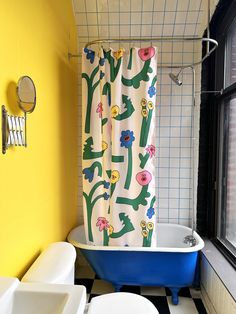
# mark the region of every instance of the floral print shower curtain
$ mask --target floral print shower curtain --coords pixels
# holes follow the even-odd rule
[[[100,49],[98,54],[87,48],[83,49],[82,60],[82,107],[83,133],[82,137],[83,193],[83,203],[84,221],[87,243],[92,245],[133,246],[142,246],[147,247],[156,246],[155,173],[155,155],[156,151],[154,139],[155,121],[157,50],[154,46],[146,48],[131,48],[128,52],[121,48],[117,51]]]

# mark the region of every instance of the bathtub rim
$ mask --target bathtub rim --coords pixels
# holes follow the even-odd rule
[[[175,253],[188,253],[200,251],[204,246],[204,242],[195,230],[193,235],[196,239],[198,244],[196,246],[192,247],[181,248],[175,247],[139,247],[131,246],[127,247],[113,246],[100,246],[81,243],[79,241],[75,240],[75,236],[81,228],[82,229],[84,230],[84,226],[83,224],[78,226],[71,230],[67,237],[67,241],[76,247],[81,249],[99,251],[124,251],[147,252],[164,252]],[[177,224],[159,223],[160,225],[165,226],[181,228],[189,231],[189,235],[193,231],[188,227]]]

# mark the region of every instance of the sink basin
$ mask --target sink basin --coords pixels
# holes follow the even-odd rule
[[[0,304],[1,314],[74,314],[82,314],[84,311],[86,303],[86,287],[80,286],[57,284],[31,283],[25,283],[21,282],[16,278],[0,277]]]

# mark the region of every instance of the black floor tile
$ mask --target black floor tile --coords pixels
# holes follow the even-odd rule
[[[88,303],[90,303],[92,299],[93,298],[99,296],[98,294],[90,294],[88,301]]]
[[[140,286],[135,286],[125,285],[121,288],[121,292],[127,292],[134,293],[139,295],[141,294],[141,290]]]
[[[183,287],[185,288],[181,288],[178,294],[180,297],[186,297],[191,298],[191,296],[190,291],[188,287]]]
[[[187,297],[191,298],[191,296],[190,291],[188,287],[183,287],[185,288],[181,288],[178,294],[180,297]],[[166,287],[165,290],[166,290],[166,294],[167,296],[171,296],[172,294],[170,289]]]
[[[93,279],[75,279],[75,284],[78,285],[82,285],[86,287],[87,293],[90,293],[93,285],[94,281]]]
[[[144,297],[151,301],[157,309],[159,312],[159,314],[170,314],[169,306],[168,305],[167,298],[164,296],[147,296],[145,295]]]
[[[199,299],[193,299],[194,302],[196,307],[199,314],[207,314],[207,312],[201,299],[197,298]]]

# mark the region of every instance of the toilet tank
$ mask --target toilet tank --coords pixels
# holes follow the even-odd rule
[[[74,268],[76,256],[76,252],[74,246],[66,242],[56,242],[51,244],[48,248],[43,251],[29,269],[26,273],[22,279],[23,282],[37,282],[57,284],[74,284]]]

